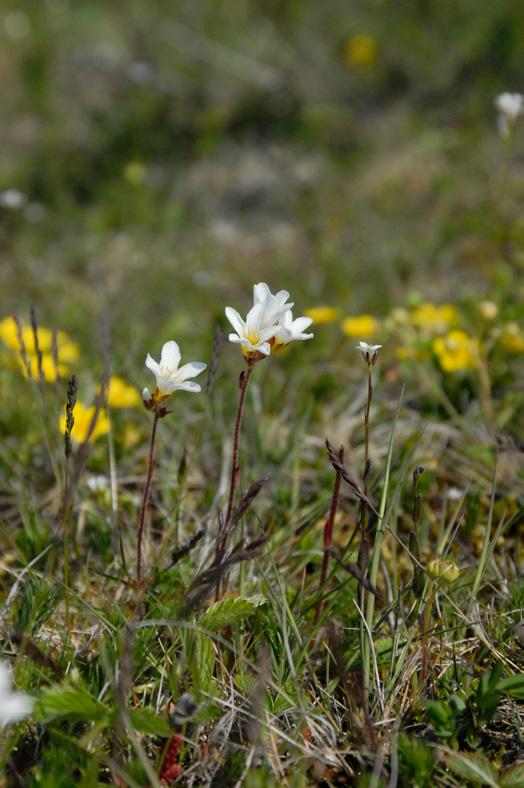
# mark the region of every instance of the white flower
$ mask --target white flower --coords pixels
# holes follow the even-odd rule
[[[524,113],[524,97],[522,94],[505,92],[497,96],[495,100],[495,105],[498,112],[498,125],[499,133],[506,138],[510,134],[511,128],[519,116]]]
[[[261,324],[262,328],[266,328],[276,325],[285,313],[293,307],[294,303],[286,303],[290,295],[288,291],[282,290],[273,295],[266,283],[263,282],[253,285],[253,301],[254,305],[259,303],[263,305],[263,313],[261,319]]]
[[[374,364],[378,355],[378,351],[384,346],[379,344],[375,345],[370,345],[364,341],[360,341],[356,347],[362,354],[367,363]]]
[[[514,120],[524,111],[524,97],[522,94],[516,93],[505,92],[496,96],[495,103],[497,110]]]
[[[22,208],[25,202],[25,195],[17,189],[9,189],[0,193],[0,206],[7,210],[16,210]]]
[[[229,334],[229,342],[240,344],[243,354],[248,358],[259,353],[265,356],[270,354],[270,340],[274,337],[279,325],[265,325],[265,303],[257,302],[248,313],[245,322],[236,310],[229,306],[225,308],[226,316],[236,333]]]
[[[6,663],[0,661],[0,725],[4,726],[8,724],[15,723],[23,719],[31,713],[33,706],[33,700],[26,694],[12,690],[12,679],[10,669]]]
[[[191,362],[179,368],[181,356],[178,344],[171,340],[164,344],[161,353],[160,363],[157,363],[148,353],[145,363],[148,369],[154,374],[156,381],[156,387],[151,397],[155,400],[167,399],[175,390],[183,390],[191,392],[199,392],[201,389],[200,385],[189,380],[197,376],[208,366],[201,362]],[[144,400],[146,399],[145,394],[149,395],[149,391],[145,389],[142,394]],[[147,399],[151,399],[150,395]]]
[[[300,317],[293,320],[292,310],[287,310],[284,314],[280,321],[277,332],[275,336],[275,349],[294,341],[307,340],[313,338],[315,334],[309,333],[304,333],[307,328],[313,323],[313,319],[306,317]]]

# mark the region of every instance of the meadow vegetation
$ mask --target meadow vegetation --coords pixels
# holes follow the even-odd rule
[[[7,1],[0,9],[2,109],[0,157],[0,763],[5,786],[310,786],[524,786],[523,714],[524,290],[524,105],[513,91],[524,90],[524,16],[517,0],[483,3],[440,0],[317,2],[313,0],[111,4],[95,0]]]

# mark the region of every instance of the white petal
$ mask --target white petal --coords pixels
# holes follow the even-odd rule
[[[271,293],[267,284],[263,282],[253,285],[253,301],[255,305],[258,302],[263,303]]]
[[[305,331],[313,322],[312,318],[304,317],[298,317],[293,323],[293,327],[294,331],[300,333]]]
[[[228,338],[230,342],[240,344],[245,341],[245,339],[237,334],[229,334]]]
[[[152,358],[150,354],[147,354],[145,365],[156,377],[160,375],[160,368],[157,362]]]
[[[205,370],[207,365],[202,362],[190,362],[181,367],[177,372],[176,376],[177,382],[181,382],[191,378],[195,377]]]
[[[257,350],[264,355],[269,356],[270,354],[271,349],[269,343],[265,342],[257,346]]]
[[[258,335],[260,342],[264,342],[276,336],[279,330],[279,325],[273,325],[260,331]]]
[[[175,341],[172,340],[165,343],[162,349],[160,362],[161,366],[166,367],[171,370],[177,370],[181,356],[179,346]]]
[[[178,384],[176,384],[176,389],[191,392],[201,392],[201,386],[194,382],[190,381],[186,381]]]
[[[258,302],[251,308],[247,315],[246,320],[246,327],[247,333],[252,333],[258,336],[260,334],[261,322],[264,311],[264,306],[262,303]]]
[[[148,401],[151,399],[151,394],[148,388],[144,388],[142,391],[142,399],[147,402]]]
[[[238,312],[233,308],[229,306],[225,308],[225,314],[230,323],[239,336],[245,335],[246,330],[246,325]]]

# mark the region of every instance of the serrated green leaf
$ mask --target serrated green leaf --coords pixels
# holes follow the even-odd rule
[[[109,714],[108,708],[90,695],[85,689],[67,684],[56,684],[47,689],[38,700],[35,706],[35,716],[38,722],[44,723],[61,716],[73,716],[76,720],[91,721],[99,721]]]
[[[522,673],[499,680],[496,686],[497,691],[518,699],[524,700],[524,673]]]
[[[166,737],[171,736],[171,730],[167,720],[163,717],[157,714],[153,708],[134,708],[129,711],[129,716],[134,729],[147,735],[154,735]]]
[[[484,755],[477,753],[462,753],[449,753],[446,759],[448,767],[456,774],[464,779],[477,784],[488,785],[494,788],[499,788],[498,776],[498,772],[488,759]]]
[[[524,763],[520,763],[506,770],[500,779],[500,784],[501,788],[524,788]]]
[[[249,597],[236,597],[222,600],[216,603],[203,613],[198,622],[203,628],[214,631],[239,622],[247,618],[255,612],[257,608],[267,603],[266,598],[262,595],[254,595]]]

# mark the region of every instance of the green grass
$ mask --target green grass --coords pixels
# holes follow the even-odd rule
[[[15,187],[25,194],[25,207],[0,213],[0,321],[12,313],[26,325],[33,305],[40,326],[65,331],[80,349],[55,383],[24,378],[16,352],[0,339],[0,614],[3,660],[11,663],[15,686],[35,698],[34,714],[0,732],[0,760],[6,786],[160,785],[170,745],[180,785],[226,786],[524,786],[522,746],[523,640],[522,536],[524,484],[522,221],[524,123],[516,126],[509,146],[496,137],[495,93],[522,88],[522,9],[509,0],[490,8],[469,2],[352,3],[217,3],[112,5],[84,0],[77,3],[7,3],[0,13],[4,77],[0,191]],[[315,336],[257,364],[249,387],[240,442],[241,476],[236,503],[255,481],[267,478],[227,541],[228,582],[216,604],[213,572],[219,511],[226,508],[233,423],[243,361],[237,346],[213,341],[217,327],[226,332],[225,305],[246,313],[254,281],[290,290],[297,314],[320,303],[337,307],[341,316],[372,313],[380,323],[372,340],[384,344],[373,372],[367,510],[343,479],[327,579],[319,591],[324,529],[335,476],[324,442],[345,446],[345,469],[363,491],[366,365],[337,321],[314,327]],[[93,404],[107,367],[139,390],[153,381],[142,362],[172,337],[180,343],[184,362],[196,358],[216,365],[210,389],[196,396],[177,391],[158,427],[157,456],[143,542],[143,586],[136,583],[136,537],[153,416],[141,407],[110,408],[111,430],[66,459],[59,417],[64,413],[69,375],[77,374],[79,402]],[[434,347],[434,329],[415,327],[414,312],[425,300],[454,304],[456,326],[479,344],[476,365],[446,373]],[[346,40],[359,32],[374,36],[377,58],[365,67],[345,61]],[[451,583],[431,569],[436,558],[458,567]],[[496,314],[487,317],[481,302],[495,304]]]

